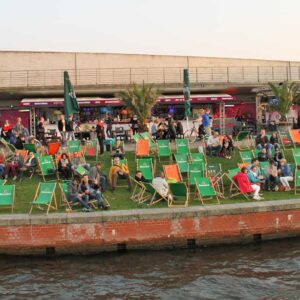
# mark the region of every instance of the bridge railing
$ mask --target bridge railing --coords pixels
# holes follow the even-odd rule
[[[133,82],[140,83],[151,83],[163,85],[176,84],[182,84],[183,80],[183,68],[113,68],[68,70],[72,82],[75,86],[108,85],[127,85]],[[200,67],[190,68],[190,82],[193,84],[218,83],[222,84],[227,83],[247,84],[266,83],[271,81],[300,80],[300,67],[296,66],[248,66],[242,67]],[[23,71],[0,71],[0,88],[35,87],[48,87],[63,86],[63,70],[27,70]]]

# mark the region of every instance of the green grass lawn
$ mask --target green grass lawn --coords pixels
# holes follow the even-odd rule
[[[41,176],[35,175],[32,179],[26,178],[20,182],[13,182],[12,180],[8,180],[7,184],[16,184],[16,196],[15,213],[28,213],[30,207],[30,203],[33,200],[38,183],[43,181]],[[130,200],[130,193],[125,186],[122,188],[117,188],[115,192],[108,191],[104,194],[110,203],[112,210],[119,210],[143,208],[147,208],[149,207],[146,203],[140,205]],[[214,164],[221,163],[223,171],[236,167],[238,162],[240,162],[239,152],[237,150],[231,160],[221,158],[208,158],[208,164]],[[263,192],[265,200],[274,200],[298,198],[299,197],[294,195],[294,191],[289,192]],[[134,176],[136,169],[136,160],[133,152],[127,152],[126,157],[128,161],[131,175]],[[106,153],[98,159],[101,161],[103,170],[108,174],[111,162],[110,153]],[[221,199],[221,204],[246,202],[245,198],[239,196],[232,199]],[[202,205],[193,195],[194,190],[191,188],[191,197],[190,206]],[[291,150],[286,150],[285,153],[286,157],[289,162],[293,162]],[[166,202],[160,202],[153,206],[158,208],[167,207]],[[11,209],[2,207],[0,209],[0,213],[9,213]],[[58,187],[56,193],[58,204],[60,201],[60,192]],[[206,204],[217,204],[216,200],[207,200]],[[162,170],[162,165],[157,161],[156,170]],[[63,212],[65,208],[60,205],[59,211]],[[229,182],[225,180],[226,189],[227,191]],[[35,209],[33,213],[41,213],[40,210]]]

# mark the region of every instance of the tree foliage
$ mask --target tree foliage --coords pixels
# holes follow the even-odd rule
[[[299,84],[295,82],[292,82],[284,81],[281,85],[277,86],[272,83],[269,83],[269,85],[276,98],[278,99],[278,106],[273,106],[273,110],[274,110],[278,111],[281,115],[282,118],[285,119],[287,114],[290,110],[292,105],[295,104],[299,103],[300,95],[298,92],[300,88]]]
[[[119,96],[125,104],[137,117],[142,126],[145,126],[148,118],[151,114],[151,110],[160,94],[158,90],[153,88],[153,84],[149,85],[145,84],[140,85],[133,83],[128,89],[119,93]]]

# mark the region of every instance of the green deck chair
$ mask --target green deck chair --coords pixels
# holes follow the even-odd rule
[[[260,162],[259,166],[261,174],[261,175],[266,176],[266,170],[269,165],[269,164],[268,160],[267,162]]]
[[[55,193],[56,183],[48,183],[42,182],[44,183],[39,183],[33,202],[31,203],[31,207],[29,213],[30,214],[31,214],[34,206],[36,206],[40,209],[43,209],[42,206],[46,206],[46,211],[47,215],[50,209],[51,208],[57,210],[57,204],[56,197]],[[54,200],[54,204],[53,206],[53,202]]]
[[[139,135],[141,134],[134,134],[133,136],[133,140],[136,142],[140,140],[141,139],[143,138]]]
[[[149,193],[150,195],[151,196],[146,199],[151,201],[150,202],[149,205],[151,206],[159,202],[165,200],[169,205],[169,202],[168,197],[166,197],[162,195],[155,189],[151,183],[143,182],[143,184],[145,187],[145,192]]]
[[[157,140],[158,152],[158,157],[160,162],[162,158],[168,158],[169,162],[171,159],[171,154],[170,145],[168,140]]]
[[[11,212],[13,212],[15,201],[15,185],[1,185],[0,188],[0,206],[10,206],[11,208]]]
[[[80,140],[71,140],[67,142],[68,150],[69,153],[79,152],[80,150]]]
[[[253,157],[253,154],[251,150],[247,150],[249,151],[241,151],[239,152],[240,154],[241,159],[243,163],[245,163],[250,162],[250,164]]]
[[[191,162],[198,162],[206,164],[206,158],[204,153],[203,153],[197,152],[199,153],[191,153]]]
[[[293,156],[296,166],[299,167],[300,165],[300,149],[298,148],[294,148],[296,149],[292,149]]]
[[[174,154],[175,160],[178,166],[181,173],[187,173],[188,171],[188,155],[186,154]]]
[[[61,182],[63,183],[59,183],[59,188],[61,193],[60,202],[60,206],[64,206],[63,205],[66,207],[66,211],[68,208],[70,211],[72,210],[71,205],[68,199],[68,182]]]
[[[195,180],[196,187],[198,198],[202,203],[203,206],[204,204],[204,198],[212,199],[214,196],[217,200],[219,205],[220,203],[218,196],[218,195],[211,182],[209,178],[203,177],[196,177]]]
[[[295,195],[298,195],[299,194],[300,186],[300,170],[296,170],[295,175],[295,183],[294,185]]]
[[[40,156],[38,159],[41,175],[42,176],[44,181],[46,181],[46,178],[44,177],[51,176],[57,176],[55,165],[51,156],[47,155],[43,156]]]
[[[25,143],[24,145],[24,149],[28,151],[29,152],[37,153],[36,152],[36,146],[35,144]]]
[[[0,180],[0,186],[5,185],[6,181],[7,180],[1,179]]]
[[[189,156],[190,154],[189,146],[189,142],[188,139],[177,139],[175,140],[176,144],[176,148],[177,154],[185,154]]]
[[[152,180],[153,178],[154,169],[153,168],[152,159],[150,158],[140,158],[142,159],[137,159],[137,169],[141,171],[143,176],[148,180]]]
[[[237,135],[235,140],[237,147],[239,150],[243,150],[250,149],[252,144],[252,139],[249,131],[240,131]]]
[[[189,186],[194,185],[195,185],[195,178],[199,177],[203,177],[205,172],[205,168],[203,163],[190,163],[188,166],[188,180]]]
[[[171,196],[168,203],[168,207],[172,208],[175,207],[187,207],[189,202],[190,194],[188,188],[186,184],[182,182],[178,182],[180,183],[171,183],[169,184],[171,195],[172,193],[172,198]]]
[[[255,149],[252,150],[253,156],[254,158],[258,158],[259,151],[260,153],[261,151],[262,150]]]

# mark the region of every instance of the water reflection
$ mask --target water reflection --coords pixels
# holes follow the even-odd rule
[[[0,295],[1,299],[128,299],[192,299],[300,299],[300,239],[291,239],[255,245],[199,249],[192,251],[173,251],[131,252],[124,254],[107,254],[85,257],[61,257],[53,259],[39,258],[22,258],[0,257]]]

